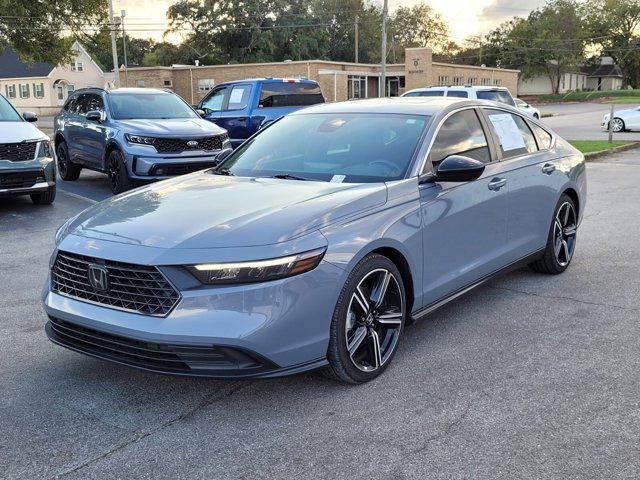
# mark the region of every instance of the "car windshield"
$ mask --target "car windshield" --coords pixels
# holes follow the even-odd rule
[[[515,106],[514,100],[509,93],[503,90],[477,90],[477,99],[488,100],[513,106]]]
[[[419,115],[381,114],[345,114],[333,113],[329,114],[301,114],[285,117],[245,143],[224,162],[217,171],[240,176],[263,177],[279,177],[338,182],[377,182],[401,179],[405,175],[430,117]]]
[[[23,120],[21,117],[11,105],[4,97],[0,96],[0,121],[7,122],[15,122]]]
[[[132,119],[168,119],[197,118],[196,113],[179,97],[175,95],[167,93],[148,93],[122,93],[112,94],[108,96],[110,109],[112,118],[119,120]]]

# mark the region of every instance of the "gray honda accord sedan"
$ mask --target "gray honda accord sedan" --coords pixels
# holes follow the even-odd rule
[[[425,97],[327,104],[311,107],[285,117],[253,136],[216,168],[146,186],[98,204],[69,220],[59,230],[42,299],[49,319],[45,329],[51,341],[75,351],[121,364],[162,373],[219,377],[270,377],[320,368],[341,382],[359,383],[374,379],[390,365],[407,325],[499,273],[523,265],[546,274],[562,274],[574,257],[577,232],[585,207],[586,185],[584,156],[546,127],[508,106],[476,100]]]

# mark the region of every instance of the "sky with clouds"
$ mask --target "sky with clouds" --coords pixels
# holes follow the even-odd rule
[[[458,41],[473,35],[484,34],[504,21],[516,16],[524,16],[530,11],[544,4],[546,0],[394,0],[389,0],[389,5],[392,10],[400,6],[409,6],[424,2],[431,4],[449,23],[452,37]],[[151,37],[157,40],[162,39],[162,33],[166,27],[166,10],[176,0],[147,0],[143,2],[139,0],[114,0],[114,9],[118,14],[122,8],[126,10],[125,25],[133,36],[142,37]]]

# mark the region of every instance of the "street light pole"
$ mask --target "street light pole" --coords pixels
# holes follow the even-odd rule
[[[124,57],[124,61],[125,83],[125,87],[128,87],[128,75],[127,54],[126,35],[125,30],[124,19],[126,14],[125,10],[121,10],[121,16],[120,20],[122,28],[123,49]]]
[[[114,77],[114,84],[117,88],[119,85],[118,60],[117,52],[116,39],[116,28],[114,20],[113,9],[113,0],[109,0],[108,4],[109,10],[109,18],[110,30],[111,44],[113,65]]]
[[[387,25],[388,7],[388,0],[384,0],[382,15],[382,23],[381,62],[381,73],[379,89],[379,97],[386,97],[386,79],[387,35],[386,29]]]

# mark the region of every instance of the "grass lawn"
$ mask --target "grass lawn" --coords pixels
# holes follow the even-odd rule
[[[633,142],[622,140],[614,140],[611,144],[606,140],[573,140],[568,142],[583,153],[597,152],[624,145],[628,144]]]
[[[640,96],[636,96],[632,97],[619,97],[613,98],[609,101],[612,103],[625,103],[640,104]]]

